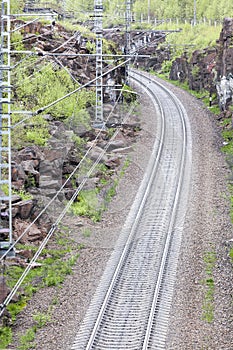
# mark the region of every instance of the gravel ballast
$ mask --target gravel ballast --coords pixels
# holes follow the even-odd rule
[[[227,191],[227,178],[229,172],[220,149],[222,142],[215,118],[201,103],[187,93],[169,84],[165,83],[179,98],[183,104],[189,117],[191,126],[193,155],[191,186],[177,276],[177,280],[171,314],[171,320],[167,344],[167,349],[189,350],[193,349],[230,350],[233,344],[232,317],[232,267],[229,256],[229,245],[228,240],[233,238],[229,212],[229,201]],[[154,141],[156,124],[153,113],[153,108],[148,98],[144,94],[141,99],[141,122],[142,130],[129,154],[130,164],[120,182],[117,188],[117,194],[111,202],[100,223],[94,224],[88,221],[85,222],[91,232],[89,237],[85,237],[81,232],[79,219],[67,219],[65,224],[69,224],[71,237],[79,243],[83,243],[84,247],[80,252],[80,256],[73,270],[73,274],[68,276],[61,287],[55,287],[45,288],[36,293],[18,318],[14,328],[14,338],[12,344],[8,349],[18,349],[18,336],[34,325],[32,316],[38,312],[45,313],[51,308],[51,320],[43,327],[37,330],[34,343],[37,350],[59,350],[70,349],[97,285],[132,204],[147,164]],[[204,318],[203,306],[206,294],[206,269],[204,258],[210,252],[216,254],[216,262],[213,269],[214,291],[214,300],[213,304],[214,318],[213,322],[207,322]]]
[[[232,228],[229,211],[230,206],[227,188],[227,179],[230,174],[225,162],[225,158],[221,151],[222,141],[215,117],[204,108],[202,104],[188,94],[173,86],[172,91],[175,92],[185,107],[191,124],[193,156],[192,161],[192,169],[191,190],[184,231],[177,278],[176,291],[174,296],[170,329],[167,345],[167,349],[222,349],[229,350],[233,348],[232,308],[232,265],[230,261],[228,240],[232,238]],[[214,320],[207,323],[205,311],[208,295],[208,285],[205,281],[213,277],[214,285],[214,300],[208,308],[213,308]],[[213,272],[211,276],[207,274],[206,257],[216,255],[216,261],[213,267]]]

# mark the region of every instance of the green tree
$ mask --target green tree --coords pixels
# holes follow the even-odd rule
[[[78,87],[78,85],[73,82],[69,74],[64,70],[49,63],[43,66],[41,65],[39,69],[31,74],[29,80],[28,78],[30,70],[30,66],[25,70],[21,68],[17,70],[16,77],[16,81],[20,82],[15,92],[17,99],[23,103],[25,109],[34,111],[44,107],[63,97]],[[60,102],[45,110],[45,113],[50,113],[55,118],[59,118],[63,119],[72,115],[74,110],[80,110],[85,108],[90,98],[91,94],[83,90],[74,94],[64,99]]]
[[[22,12],[24,5],[24,1],[22,0],[11,0],[10,5],[11,9],[11,13],[13,14],[18,13],[22,13]]]

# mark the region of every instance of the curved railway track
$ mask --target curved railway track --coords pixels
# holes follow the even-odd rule
[[[189,124],[185,110],[177,98],[160,84],[144,73],[144,74],[132,70],[130,77],[136,85],[150,96],[153,102],[157,127],[157,132],[151,157],[145,174],[130,212],[89,309],[72,346],[72,350],[91,349],[101,350],[108,349],[126,350],[153,349],[166,349],[166,336],[169,325],[169,311],[171,306],[183,226],[187,204],[191,165],[191,141]]]

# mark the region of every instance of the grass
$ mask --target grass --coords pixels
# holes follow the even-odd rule
[[[219,37],[220,32],[223,26],[220,25],[211,27],[211,30],[207,30],[208,27],[204,24],[200,24],[191,28],[189,24],[185,24],[179,23],[179,27],[183,30],[180,32],[176,32],[169,34],[167,42],[174,50],[176,56],[182,55],[184,48],[189,55],[196,49],[204,49],[204,48],[216,45],[216,41]],[[172,29],[172,27],[169,23],[168,25],[163,24],[160,26],[166,29]],[[173,29],[177,29],[177,24],[173,24]]]
[[[207,252],[204,257],[206,278],[203,282],[206,288],[206,290],[203,305],[203,319],[209,323],[213,321],[214,317],[214,287],[213,270],[216,258],[215,253],[213,252]],[[222,151],[227,154],[226,156],[233,159],[233,137],[232,118],[224,118],[220,123],[223,129],[222,132],[222,136],[226,144],[222,147]],[[168,80],[173,84],[180,87],[194,95],[196,97],[200,99],[208,106],[210,100],[205,96],[208,96],[208,93],[204,91],[199,92],[191,91],[189,89],[187,83],[182,84],[177,81],[170,81],[165,75],[160,75],[162,79]],[[231,220],[233,223],[233,180],[232,183],[229,183],[230,200],[231,210]],[[218,105],[214,105],[208,108],[214,114],[218,115],[220,112]],[[231,248],[229,254],[233,264],[233,248]],[[233,173],[233,163],[230,166]],[[214,100],[218,97],[214,96]]]
[[[233,222],[233,184],[229,184],[228,189],[229,187],[230,199],[230,205],[231,211],[230,209],[231,222]],[[233,247],[230,251],[230,256],[233,256]]]
[[[230,252],[230,254],[229,254],[233,264],[233,249],[231,249]]]
[[[128,158],[126,158],[123,166],[120,173],[120,177],[123,177],[127,168],[129,167],[130,163],[130,159]]]
[[[202,313],[202,319],[209,323],[211,323],[214,319],[214,296],[215,286],[214,282],[213,271],[215,264],[216,260],[216,256],[215,252],[211,251],[205,254],[204,258],[205,268],[205,272],[206,278],[202,282],[205,288],[205,293],[203,302]],[[233,223],[233,137],[232,118],[226,118],[221,120],[220,124],[222,128],[222,136],[225,142],[224,147],[223,145],[222,150],[230,160],[229,164],[232,171],[231,183],[229,185],[230,198],[231,210],[231,220]],[[174,85],[178,86],[182,88],[192,94],[196,97],[202,100],[212,113],[219,115],[220,111],[218,105],[213,105],[209,108],[209,103],[208,92],[204,91],[198,92],[190,91],[186,82],[182,84],[178,81],[172,81],[168,79],[168,74],[158,74],[161,78],[168,81]],[[233,265],[233,248],[231,248],[229,254]],[[217,97],[213,95],[213,100],[216,101]],[[150,73],[155,74],[155,71]]]
[[[76,261],[79,256],[79,254],[75,254],[77,255],[73,255],[66,261],[60,261],[60,260],[53,263],[51,265],[47,263],[46,265],[47,267],[46,275],[43,280],[44,286],[48,286],[48,287],[52,286],[56,286],[64,282],[66,276],[71,274],[72,272],[72,267],[76,262]]]
[[[216,259],[216,254],[212,251],[205,253],[204,260],[206,277],[203,283],[205,286],[205,294],[203,306],[203,319],[209,323],[213,321],[214,317],[214,284],[213,271]],[[221,120],[220,124],[222,128],[222,136],[225,142],[224,146],[220,149],[226,154],[227,163],[233,172],[233,137],[232,118],[226,118]],[[233,223],[233,183],[230,179],[228,187],[230,195],[231,215],[231,220]],[[233,248],[231,248],[229,254],[233,264]],[[219,114],[219,109],[216,109],[216,114]],[[213,113],[213,109],[209,109],[212,111]]]
[[[34,325],[26,331],[26,333],[20,336],[19,341],[19,345],[18,349],[21,350],[27,350],[35,348],[36,346],[34,342],[36,334],[38,329],[43,328],[47,323],[51,321],[51,312],[52,310],[50,306],[46,313],[38,312],[35,314],[33,316]]]
[[[116,179],[115,179],[111,187],[110,187],[106,193],[105,200],[108,204],[110,202],[112,198],[116,195],[116,188],[118,184],[118,180]]]
[[[10,313],[12,322],[15,322],[17,316],[20,312],[27,304],[28,298],[29,300],[28,296],[21,296],[20,300],[14,303],[10,303],[7,307],[8,312]]]
[[[12,191],[12,195],[16,195],[20,196],[21,200],[28,200],[33,199],[33,197],[30,193],[25,191],[24,189],[16,190],[13,189]],[[1,190],[6,194],[4,195],[9,195],[9,186],[7,184],[3,184],[2,186],[1,184]]]
[[[117,179],[111,180],[111,171],[104,164],[100,164],[97,169],[98,175],[100,178],[99,188],[89,190],[85,190],[81,191],[78,197],[78,201],[74,202],[71,207],[71,213],[76,216],[85,216],[91,218],[95,222],[100,221],[102,213],[106,208],[106,206],[116,194],[116,188],[119,182],[119,179],[124,176],[125,171],[129,165],[130,162],[129,159],[126,159],[123,166],[119,173],[119,178]],[[100,204],[98,196],[102,188],[107,188],[104,199],[105,205]]]
[[[90,190],[81,191],[78,197],[78,201],[73,203],[71,207],[71,211],[73,215],[78,216],[85,216],[89,217],[95,222],[101,221],[100,220],[101,216],[102,208],[99,207],[98,194],[98,189],[94,189]]]
[[[12,340],[12,331],[11,327],[7,326],[3,326],[1,327],[0,328],[0,349],[5,349],[9,344]]]
[[[203,305],[203,309],[202,318],[209,323],[211,323],[214,319],[214,292],[215,288],[214,284],[213,271],[215,265],[216,259],[216,255],[214,251],[208,251],[204,256],[205,272],[206,276],[203,282],[203,284],[205,287],[205,293]]]
[[[25,350],[34,349],[35,347],[34,341],[36,332],[36,329],[34,328],[29,328],[25,333],[25,334],[20,337],[20,343],[18,349],[19,350]]]
[[[19,345],[18,349],[23,350],[25,350],[34,349],[36,345],[35,344],[34,342],[38,329],[42,328],[48,324],[51,320],[52,318],[52,314],[53,306],[57,304],[58,300],[57,299],[53,299],[52,305],[50,305],[47,311],[48,312],[39,312],[35,313],[32,317],[34,322],[34,325],[26,331],[26,333],[21,335],[19,338]]]
[[[75,264],[79,256],[79,251],[83,247],[69,238],[69,231],[65,232],[65,228],[57,232],[55,238],[51,244],[51,248],[44,249],[38,261],[41,265],[31,270],[24,280],[21,286],[20,295],[18,295],[18,301],[10,303],[7,307],[8,312],[10,313],[12,326],[16,320],[17,316],[27,304],[28,301],[36,291],[44,287],[57,286],[61,285],[64,281],[67,275],[72,274],[72,268]],[[39,312],[34,315],[33,318],[35,324],[32,329],[27,330],[20,339],[20,346],[18,349],[24,350],[33,348],[33,343],[36,331],[50,321],[51,315],[51,309],[45,314]],[[5,269],[6,280],[9,288],[12,288],[23,272],[25,268],[18,266],[10,266]],[[7,326],[0,329],[0,349],[6,348],[12,340],[12,328]],[[38,247],[30,246],[31,245],[26,246],[18,244],[17,246],[17,250],[30,250],[34,254]],[[52,303],[54,305],[59,301],[54,299]]]
[[[91,235],[91,229],[89,228],[84,228],[82,231],[83,236],[86,238],[90,237]]]
[[[41,328],[45,326],[47,323],[51,321],[51,309],[50,307],[47,313],[37,312],[34,316],[33,314],[33,319],[36,323],[37,328]]]

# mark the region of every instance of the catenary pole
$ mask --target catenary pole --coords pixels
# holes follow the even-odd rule
[[[95,120],[94,127],[99,128],[104,128],[103,111],[103,79],[102,75],[103,67],[102,46],[103,38],[103,9],[102,0],[95,0],[94,3],[94,14],[95,18],[94,23],[94,29],[96,36],[96,107]]]
[[[131,14],[131,0],[126,0],[126,17],[125,15],[126,21],[126,26],[125,37],[126,35],[125,42],[125,54],[128,55],[130,54],[130,32]],[[125,78],[126,82],[128,80],[129,62],[127,62],[125,66]]]
[[[0,216],[0,250],[8,249],[12,242],[12,205],[11,172],[11,72],[10,68],[11,64],[10,51],[10,0],[2,0],[1,7],[1,33],[0,64],[0,190],[0,203],[1,207]]]

